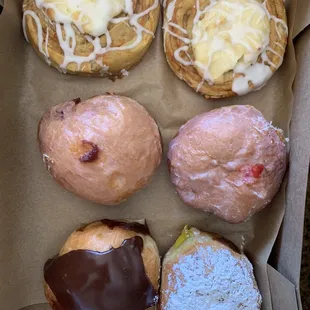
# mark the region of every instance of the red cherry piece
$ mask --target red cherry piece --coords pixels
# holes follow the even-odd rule
[[[82,146],[88,148],[84,154],[79,157],[80,162],[84,163],[89,162],[91,162],[97,159],[98,157],[99,149],[97,145],[91,142],[86,140],[82,140]]]
[[[252,171],[253,177],[258,178],[259,178],[262,173],[264,169],[264,165],[260,164],[257,164],[252,167]]]

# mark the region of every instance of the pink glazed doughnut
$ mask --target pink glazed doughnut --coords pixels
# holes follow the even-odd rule
[[[170,142],[168,154],[168,163],[172,181],[180,197],[187,205],[213,213],[225,221],[232,223],[241,223],[263,208],[272,200],[280,186],[286,169],[287,159],[287,151],[282,130],[275,128],[263,117],[262,113],[251,106],[229,106],[196,116],[181,127],[176,137]]]

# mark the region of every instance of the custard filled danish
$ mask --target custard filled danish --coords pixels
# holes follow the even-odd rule
[[[108,76],[118,76],[127,75],[129,70],[139,62],[150,46],[158,23],[160,9],[159,0],[28,0],[24,0],[23,9],[23,27],[25,36],[40,56],[50,65],[62,72],[81,75]]]
[[[287,43],[288,30],[286,20],[286,14],[283,0],[224,0],[166,0],[164,4],[164,46],[167,60],[171,68],[178,77],[207,98],[219,98],[245,94],[263,86],[282,63]]]

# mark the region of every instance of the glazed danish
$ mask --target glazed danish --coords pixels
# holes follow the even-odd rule
[[[285,9],[283,0],[223,0],[166,0],[164,4],[164,46],[167,60],[171,68],[178,77],[207,98],[219,98],[245,94],[263,86],[282,63],[286,47],[288,32]]]
[[[101,0],[97,1],[89,0],[24,0],[23,9],[23,25],[25,37],[31,44],[39,55],[50,65],[62,72],[81,75],[108,76],[112,77],[126,75],[128,71],[139,62],[150,46],[157,26],[160,9],[159,0]]]

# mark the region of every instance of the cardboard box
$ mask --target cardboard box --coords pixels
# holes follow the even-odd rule
[[[253,263],[260,290],[263,296],[263,309],[293,310],[302,308],[299,293],[299,285],[304,213],[310,149],[310,143],[308,138],[310,110],[309,88],[310,80],[308,76],[310,65],[307,55],[310,45],[310,29],[305,29],[310,21],[309,1],[293,0],[287,3],[290,34],[290,40],[283,65],[265,87],[259,91],[242,97],[224,100],[207,100],[196,94],[184,83],[176,78],[166,64],[162,48],[161,31],[160,26],[155,40],[142,62],[125,78],[114,83],[108,80],[62,75],[42,62],[24,39],[21,26],[21,0],[7,0],[0,19],[0,119],[0,163],[0,200],[1,204],[0,229],[0,309],[11,310],[23,309],[32,310],[48,309],[44,299],[42,283],[43,279],[42,268],[45,260],[56,253],[70,232],[82,223],[104,217],[113,218],[146,219],[163,255],[172,244],[185,223],[204,229],[220,233],[240,247],[244,246],[245,252]],[[109,90],[132,97],[145,106],[158,122],[164,139],[166,153],[168,143],[183,123],[195,115],[225,105],[250,103],[263,112],[267,119],[284,129],[284,133],[290,137],[290,162],[287,180],[270,206],[245,223],[238,225],[224,223],[213,216],[186,207],[174,193],[164,160],[153,181],[148,188],[136,194],[125,203],[115,207],[104,207],[80,199],[60,188],[45,172],[36,143],[36,130],[38,121],[45,110],[56,104],[79,96],[83,99]],[[295,54],[292,40],[295,36]]]

